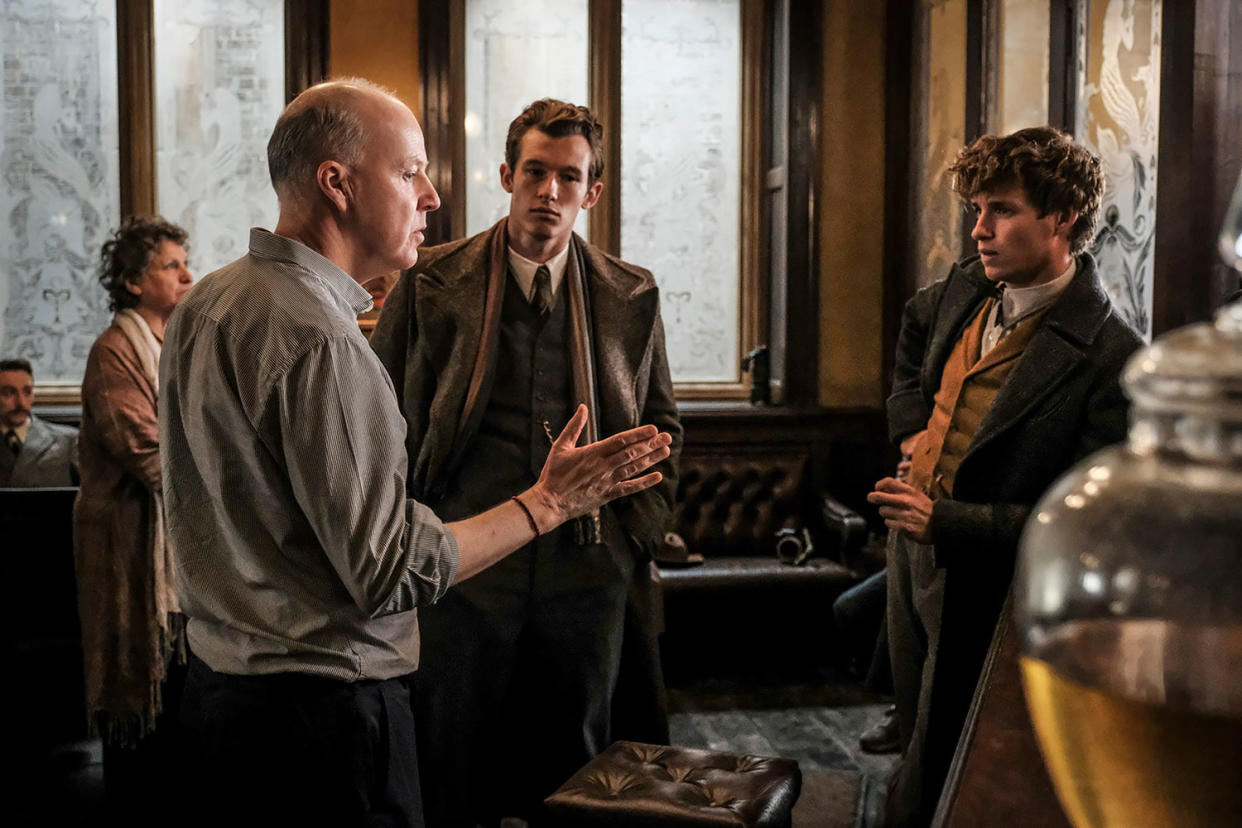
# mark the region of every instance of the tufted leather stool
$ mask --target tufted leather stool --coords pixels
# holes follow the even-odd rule
[[[698,826],[734,826],[749,828],[789,828],[793,806],[800,792],[801,774],[796,761],[619,741],[592,759],[544,802],[552,825],[568,826],[614,826],[676,828]]]

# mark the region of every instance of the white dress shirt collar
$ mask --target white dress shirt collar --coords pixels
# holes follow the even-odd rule
[[[1049,282],[1033,286],[1019,288],[1004,286],[1000,303],[994,303],[986,321],[981,342],[981,355],[986,355],[1020,322],[1052,304],[1071,282],[1077,271],[1076,259],[1072,258],[1069,267],[1061,275]]]
[[[532,298],[533,284],[535,273],[540,264],[522,256],[510,246],[508,250],[508,264],[528,301]],[[549,268],[552,293],[555,295],[562,281],[567,268],[569,244],[544,264]]]
[[[26,420],[21,425],[11,428],[23,445],[27,441],[31,420],[29,415]],[[6,424],[0,431],[0,436],[7,433],[10,429]],[[1,446],[4,441],[0,441]]]
[[[1072,258],[1069,267],[1059,276],[1051,281],[1033,286],[1020,288],[1007,286],[1002,294],[1003,318],[1006,327],[1011,327],[1030,315],[1052,303],[1069,284],[1076,273],[1077,267],[1076,259]]]

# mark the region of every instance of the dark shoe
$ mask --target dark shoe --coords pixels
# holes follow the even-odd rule
[[[865,731],[859,738],[860,747],[864,752],[872,754],[886,754],[899,752],[901,748],[900,736],[895,705],[890,705],[885,711],[882,718]]]

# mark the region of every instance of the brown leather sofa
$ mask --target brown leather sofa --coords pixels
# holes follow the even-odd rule
[[[666,548],[659,561],[665,592],[737,587],[757,588],[801,584],[826,584],[855,581],[856,554],[866,540],[867,526],[862,517],[813,485],[809,472],[809,456],[798,452],[773,452],[757,446],[683,457],[674,516],[674,531],[685,546],[688,560],[679,559],[677,552]],[[803,561],[795,563],[808,536],[813,548]]]
[[[689,449],[682,456],[672,536],[657,560],[664,606],[666,668],[676,672],[674,661],[698,657],[736,659],[739,649],[758,649],[779,657],[780,642],[790,635],[814,634],[824,643],[831,637],[831,601],[868,573],[860,552],[869,534],[865,519],[823,491],[813,475],[810,451],[800,447],[736,446]],[[804,647],[794,647],[812,658],[829,655],[827,642],[820,653],[808,653]],[[794,563],[807,541],[812,548],[802,561]]]

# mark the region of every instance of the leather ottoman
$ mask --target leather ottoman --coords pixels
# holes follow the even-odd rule
[[[545,801],[549,824],[563,826],[654,826],[674,828],[697,826],[789,827],[792,808],[800,792],[801,774],[796,761],[618,741],[590,761]]]

